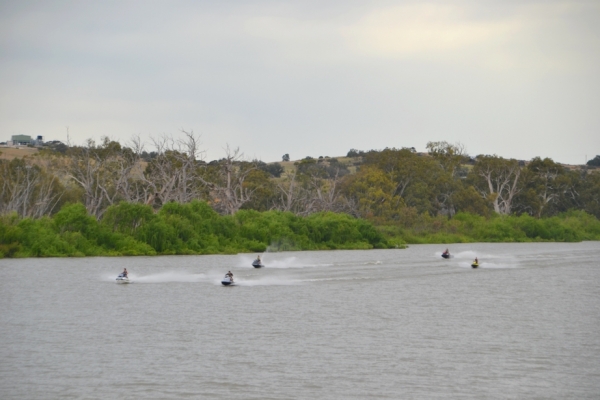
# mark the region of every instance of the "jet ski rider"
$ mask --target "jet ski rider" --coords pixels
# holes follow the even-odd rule
[[[125,267],[123,273],[122,271],[122,276],[127,278],[128,276],[128,272]]]
[[[227,271],[229,272],[225,275],[228,276],[232,281],[233,279],[233,275],[231,271]]]

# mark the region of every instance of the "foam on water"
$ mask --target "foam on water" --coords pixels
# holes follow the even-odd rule
[[[146,275],[142,275],[134,273],[129,273],[128,275],[131,283],[171,283],[175,282],[182,283],[194,283],[209,282],[215,279],[220,274],[216,272],[212,272],[205,274],[196,274],[185,271],[166,271],[161,273]],[[104,275],[101,280],[115,281],[116,276],[112,276]]]
[[[483,258],[487,259],[502,258],[506,257],[506,255],[501,255],[489,253],[484,253],[472,251],[463,251],[455,254],[451,253],[455,258],[462,259],[468,259],[472,260],[476,258],[483,259]],[[441,257],[441,253],[439,253],[440,255]]]
[[[480,262],[480,264],[479,268],[488,268],[488,269],[492,268],[503,269],[512,268],[516,268],[519,266],[515,263],[516,264],[502,263],[490,263],[486,262],[484,263]]]
[[[334,264],[326,263],[315,263],[305,260],[301,261],[296,257],[288,257],[280,259],[270,259],[267,254],[261,255],[261,260],[265,267],[266,268],[286,269],[293,268],[309,268],[330,266]],[[254,269],[252,263],[257,257],[249,257],[245,255],[240,255],[239,260],[236,265],[236,268],[247,268]]]
[[[480,258],[479,265],[477,269],[502,269],[517,268],[519,263],[515,262],[511,263],[505,262],[496,263],[483,261]],[[455,265],[462,268],[474,269],[471,265],[472,262],[460,262]]]
[[[331,278],[321,278],[309,279],[305,279],[301,282],[319,282],[338,281],[345,281],[366,280],[372,280],[376,278],[370,277],[333,277]]]
[[[250,287],[255,286],[283,286],[296,285],[301,283],[296,280],[287,278],[279,277],[267,276],[256,279],[251,279],[237,278],[235,282],[237,286],[246,286]]]

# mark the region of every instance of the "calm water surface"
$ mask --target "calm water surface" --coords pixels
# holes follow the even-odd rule
[[[449,247],[455,258],[446,261],[440,257],[443,246],[421,245],[404,250],[267,253],[263,258],[266,269],[251,268],[252,255],[0,260],[0,399],[312,399],[411,399],[600,398],[600,243],[594,242],[570,244],[462,244]],[[219,279],[231,269],[240,285],[223,288]],[[114,278],[126,266],[134,283],[127,285],[116,284]],[[482,268],[473,270],[469,263],[477,255]]]

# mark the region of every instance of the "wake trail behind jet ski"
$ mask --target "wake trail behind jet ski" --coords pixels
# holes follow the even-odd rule
[[[131,280],[137,283],[164,283],[177,282],[186,283],[207,282],[211,278],[204,274],[195,274],[187,272],[179,271],[167,271],[165,272],[157,273],[144,276],[135,275],[130,273],[129,275]]]
[[[245,279],[241,278],[236,280],[236,285],[241,286],[245,286],[249,287],[256,286],[287,286],[300,284],[300,282],[292,279],[277,277],[263,277],[255,279]]]
[[[330,266],[334,264],[320,264],[305,260],[300,260],[296,257],[289,257],[281,259],[271,260],[266,253],[261,256],[261,261],[265,268],[270,269],[281,269],[304,268],[312,268]],[[252,263],[255,259],[254,257],[241,256],[236,264],[236,268],[253,268]]]
[[[510,269],[519,267],[518,263],[499,263],[487,262],[484,260],[479,259],[479,263],[478,264],[477,269]],[[459,267],[464,268],[473,269],[472,264],[474,262],[466,262],[462,261],[455,265]]]

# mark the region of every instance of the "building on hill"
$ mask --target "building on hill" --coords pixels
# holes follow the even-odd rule
[[[27,145],[34,145],[38,146],[43,144],[43,136],[39,135],[34,139],[31,136],[27,135],[13,135],[12,134],[11,139],[7,144],[10,146]]]
[[[34,143],[30,135],[12,135],[11,138],[11,142],[10,140],[9,145],[26,145]]]

